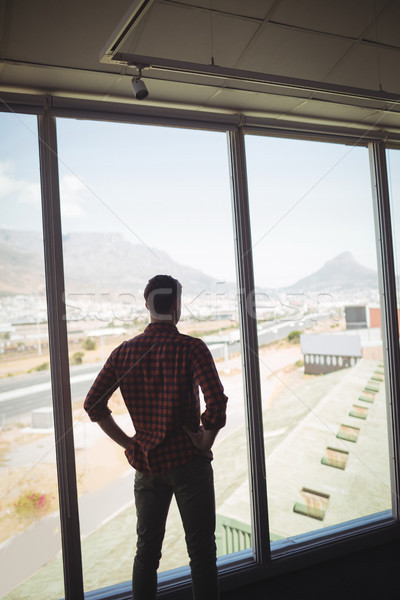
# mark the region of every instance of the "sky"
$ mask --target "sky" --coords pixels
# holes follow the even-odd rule
[[[119,232],[130,242],[165,251],[177,262],[195,267],[222,281],[234,281],[235,269],[230,184],[226,136],[222,133],[64,119],[57,119],[63,234],[78,231],[100,231]],[[342,252],[349,250],[360,264],[376,269],[376,259],[370,177],[367,148],[246,135],[246,145],[250,209],[256,285],[263,287],[276,287],[288,285],[313,272]],[[24,230],[41,229],[38,147],[35,117],[0,113],[0,193],[1,227]],[[393,187],[399,194],[397,156],[395,152],[392,171]]]

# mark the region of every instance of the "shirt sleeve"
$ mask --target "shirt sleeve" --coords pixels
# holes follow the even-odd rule
[[[226,406],[228,399],[224,393],[224,389],[219,377],[212,355],[205,343],[198,339],[193,354],[193,373],[195,382],[199,385],[203,393],[206,408],[201,417],[202,424],[206,430],[210,430],[221,429],[226,424]]]
[[[93,422],[97,422],[103,420],[111,414],[111,410],[107,406],[109,398],[119,386],[119,382],[116,373],[114,362],[114,350],[97,376],[88,393],[84,402],[84,408]]]

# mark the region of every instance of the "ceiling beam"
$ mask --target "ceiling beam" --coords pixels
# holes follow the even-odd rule
[[[180,73],[193,76],[199,79],[204,77],[277,87],[283,89],[288,89],[332,95],[337,97],[362,99],[379,101],[385,103],[399,103],[400,95],[380,90],[366,89],[323,82],[282,76],[232,68],[201,64],[140,55],[134,55],[129,53],[117,52],[110,62],[130,66],[140,66],[145,69],[149,69],[154,71]],[[192,84],[197,83],[193,80]]]

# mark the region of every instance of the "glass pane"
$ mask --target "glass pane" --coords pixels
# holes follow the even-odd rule
[[[268,504],[272,542],[391,509],[391,502],[385,390],[374,225],[367,149],[320,143],[252,137],[246,139],[256,286],[258,293],[257,309],[266,455]]]
[[[149,320],[144,304],[143,291],[148,279],[158,273],[169,273],[183,283],[183,314],[178,326],[180,332],[204,338],[213,354],[229,400],[228,424],[220,433],[215,444],[214,461],[217,500],[219,553],[225,554],[251,545],[248,482],[239,332],[237,319],[235,275],[229,183],[225,134],[104,123],[58,120],[58,126],[65,270],[68,310],[68,331],[83,553],[85,591],[130,580],[136,541],[135,511],[133,504],[133,472],[121,448],[109,440],[97,425],[90,422],[82,407],[85,396],[106,358],[117,345],[143,331]],[[160,572],[189,564],[178,510],[174,502],[169,513]],[[114,417],[129,434],[135,433],[118,390],[109,402]],[[228,529],[241,529],[240,538],[233,544],[227,544],[223,533]]]
[[[20,600],[43,597],[44,585],[47,599],[57,599],[64,595],[62,567],[57,558],[61,549],[54,439],[44,267],[36,117],[0,113],[0,185],[1,218],[0,241],[1,251],[0,273],[0,493],[1,497],[0,520],[0,562],[2,566],[0,581],[0,597],[9,600]]]
[[[400,160],[400,152],[397,150],[389,150],[387,153],[387,159],[389,175],[390,201],[390,205],[392,221],[392,227],[395,265],[395,270],[397,289],[397,296],[398,318],[400,325],[400,240],[400,174],[399,170]]]

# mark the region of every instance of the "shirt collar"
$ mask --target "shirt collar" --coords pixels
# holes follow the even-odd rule
[[[173,324],[168,322],[158,322],[156,323],[149,323],[146,328],[145,331],[152,331],[154,332],[158,330],[164,329],[172,331],[178,331],[176,325]]]

